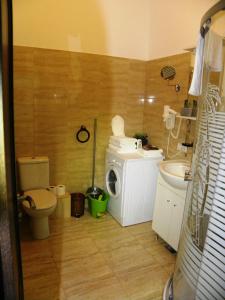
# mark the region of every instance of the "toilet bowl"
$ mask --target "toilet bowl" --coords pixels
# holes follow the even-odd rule
[[[49,215],[51,215],[56,207],[57,201],[56,196],[51,192],[45,189],[37,189],[35,190],[29,190],[24,193],[24,195],[31,201],[25,200],[22,203],[22,205],[24,210],[30,217],[32,233],[34,238],[37,239],[44,239],[48,237],[49,235],[49,226],[48,219]]]
[[[48,157],[42,156],[37,156],[35,157],[20,157],[17,159],[18,165],[20,188],[20,190],[23,191],[26,198],[22,203],[25,212],[30,216],[32,233],[35,239],[43,239],[49,237],[49,229],[48,218],[51,213],[53,213],[57,203],[56,196],[51,192],[46,189],[49,185],[49,161]]]

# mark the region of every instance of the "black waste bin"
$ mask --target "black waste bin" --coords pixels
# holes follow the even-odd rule
[[[81,193],[71,193],[71,216],[73,216],[77,218],[81,217],[84,213],[85,201],[85,195]]]

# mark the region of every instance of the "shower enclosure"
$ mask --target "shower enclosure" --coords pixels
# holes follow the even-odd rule
[[[168,281],[164,291],[164,299],[171,300],[193,300],[197,299],[206,300],[225,300],[225,69],[224,65],[225,59],[225,1],[220,1],[207,12],[202,20],[200,33],[204,41],[202,87],[202,91],[199,101],[199,108],[197,120],[196,141],[192,163],[192,179],[189,184],[186,199],[186,205],[181,237],[175,271],[173,277]]]

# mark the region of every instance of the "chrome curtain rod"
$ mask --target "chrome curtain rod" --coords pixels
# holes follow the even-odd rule
[[[208,10],[204,15],[201,20],[201,23],[200,32],[203,38],[204,38],[207,33],[209,30],[211,22],[211,17],[212,17],[217,13],[222,10],[225,10],[225,0],[221,0]]]

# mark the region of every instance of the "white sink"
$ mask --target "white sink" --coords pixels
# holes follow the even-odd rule
[[[182,160],[167,160],[169,161],[164,161],[160,162],[159,166],[160,172],[161,175],[166,182],[173,187],[178,189],[185,190],[187,187],[187,181],[184,181],[185,171],[189,170],[190,168],[190,164],[188,161]]]

